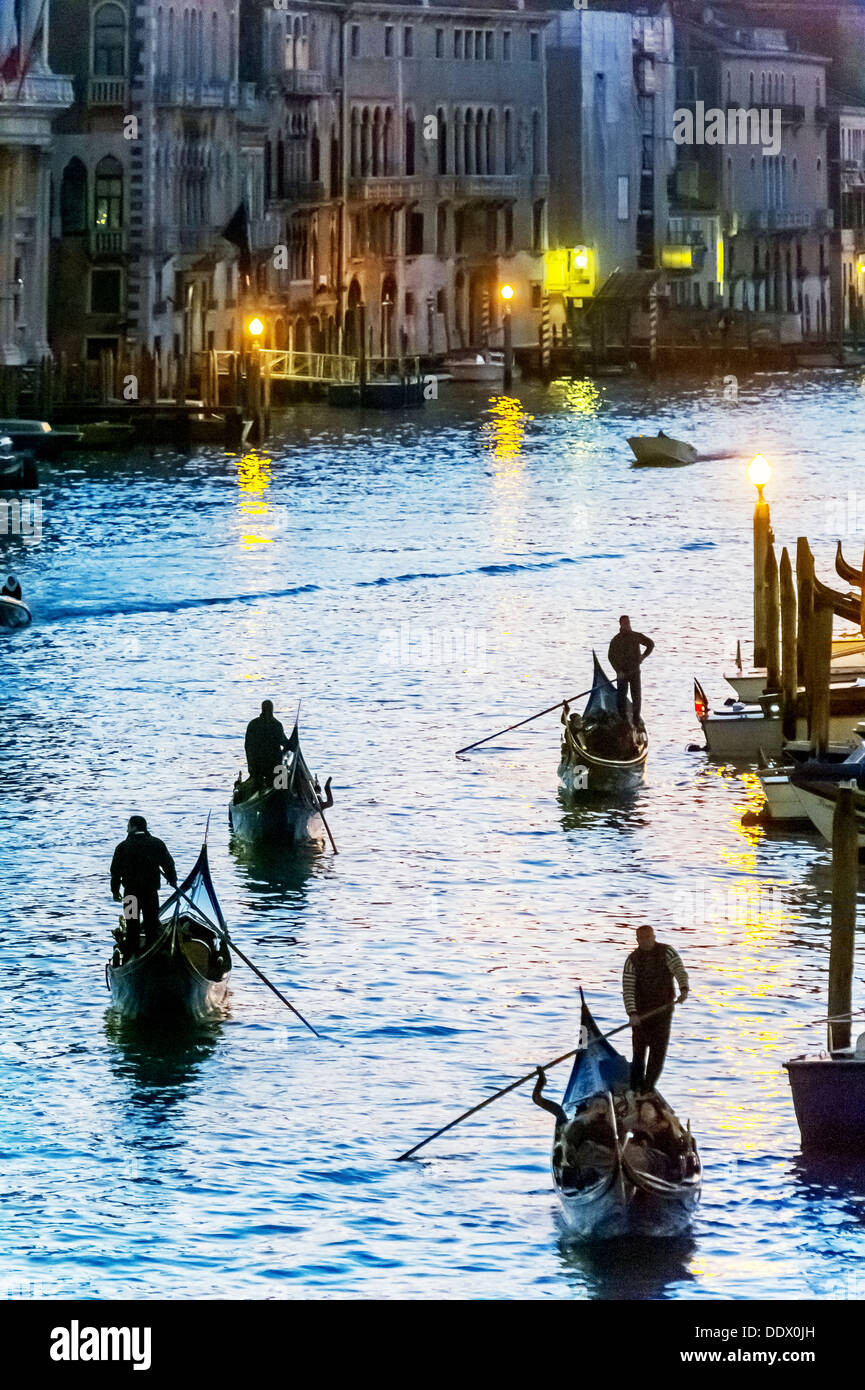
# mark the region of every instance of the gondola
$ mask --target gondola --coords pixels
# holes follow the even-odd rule
[[[634,727],[632,706],[627,700],[625,718],[619,713],[616,689],[593,654],[594,668],[592,689],[582,715],[571,715],[566,706],[562,716],[564,728],[558,777],[560,788],[568,795],[633,786],[642,779],[648,751],[648,738],[644,727]]]
[[[133,1020],[195,1022],[217,1016],[226,1000],[232,959],[224,935],[226,927],[212,882],[205,843],[191,873],[162,906],[159,916],[163,929],[155,944],[123,964],[119,947],[106,969],[106,982],[111,992],[112,1004],[123,1017]]]
[[[282,764],[275,772],[272,785],[262,787],[251,778],[243,779],[242,774],[238,775],[229,809],[229,827],[240,838],[251,843],[268,843],[292,846],[324,846],[326,829],[321,812],[333,805],[330,778],[326,782],[323,796],[318,779],[309,769],[300,746],[298,724],[296,720]]]
[[[636,1161],[644,1152],[636,1135],[624,1128],[621,1117],[630,1080],[630,1065],[601,1034],[582,995],[580,1045],[561,1104],[569,1122],[594,1101],[605,1100],[609,1117],[610,1163],[606,1170],[562,1167],[566,1147],[559,1132],[554,1140],[552,1159],[553,1178],[568,1228],[574,1236],[587,1240],[605,1240],[624,1236],[663,1237],[681,1235],[688,1227],[701,1193],[702,1171],[697,1147],[689,1129],[682,1130],[669,1104],[655,1091],[650,1098],[662,1117],[674,1123],[681,1136],[675,1158],[654,1153],[657,1168],[667,1168],[667,1177]]]
[[[30,610],[22,601],[3,594],[0,598],[0,628],[14,629],[28,625],[31,621],[32,616]]]

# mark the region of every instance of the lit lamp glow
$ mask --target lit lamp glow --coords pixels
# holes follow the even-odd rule
[[[771,468],[764,456],[757,454],[748,466],[747,473],[750,482],[757,488],[759,501],[763,501],[763,490],[770,480],[771,474]]]
[[[253,338],[258,338],[262,336],[264,332],[264,325],[261,319],[256,316],[248,323],[248,331]]]
[[[510,284],[506,284],[501,287],[500,292],[501,297],[507,304],[514,298],[514,288]]]
[[[574,255],[574,264],[577,269],[586,269],[588,265],[588,253],[584,250],[576,251]]]
[[[857,270],[860,275],[865,274],[865,257],[860,256],[857,262]]]

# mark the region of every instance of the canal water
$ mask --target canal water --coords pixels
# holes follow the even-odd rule
[[[304,405],[285,417],[266,452],[71,456],[43,471],[41,535],[5,541],[1,565],[20,574],[35,624],[1,641],[0,741],[2,1091],[0,1281],[5,1296],[164,1297],[798,1298],[864,1297],[865,1173],[802,1161],[783,1060],[825,1044],[830,856],[816,836],[776,837],[741,823],[760,798],[753,777],[705,761],[691,704],[693,674],[721,701],[737,642],[750,638],[750,488],[744,462],[760,450],[774,465],[768,492],[779,547],[807,530],[827,581],[837,534],[857,563],[865,536],[865,495],[859,496],[865,394],[854,374],[750,377],[731,403],[721,383],[562,382],[490,398],[488,388],[446,387],[422,414],[363,416]],[[585,1252],[565,1240],[548,1169],[551,1121],[519,1090],[401,1165],[394,1156],[472,1103],[575,1041],[580,984],[605,1028],[621,1023],[620,969],[642,922],[678,948],[691,974],[692,996],[678,1013],[662,1088],[701,1142],[705,1195],[690,1239]],[[111,1018],[103,973],[117,911],[108,892],[108,863],[130,812],[142,812],[188,872],[206,831],[222,909],[239,944],[325,1034],[319,1042],[237,961],[229,1016],[182,1045],[143,1043]],[[566,808],[557,799],[557,714],[458,760],[455,749],[590,685],[592,647],[603,657],[622,611],[657,642],[643,677],[651,750],[645,784],[630,804]],[[248,720],[268,696],[289,725],[298,703],[308,762],[335,783],[332,828],[340,851],[299,861],[252,858],[230,844],[226,810]],[[679,470],[633,470],[625,437],[660,427],[721,458]],[[550,1074],[553,1095],[568,1079],[563,1066]]]

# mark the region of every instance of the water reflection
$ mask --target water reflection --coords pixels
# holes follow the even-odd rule
[[[654,1300],[681,1294],[681,1284],[693,1282],[692,1264],[697,1246],[691,1237],[656,1240],[625,1239],[581,1244],[574,1241],[559,1214],[556,1219],[560,1229],[557,1247],[560,1264],[572,1288],[582,1296],[597,1299],[633,1300],[638,1299]]]
[[[275,845],[251,845],[235,836],[231,839],[230,848],[244,884],[257,899],[256,908],[264,912],[287,906],[297,908],[305,906],[309,897],[309,885],[312,879],[324,875],[330,866],[326,856],[315,846],[293,848]]]
[[[127,1089],[127,1102],[131,1112],[141,1118],[142,1111],[150,1128],[168,1123],[176,1110],[198,1080],[201,1067],[213,1054],[221,1038],[221,1021],[189,1025],[181,1028],[166,1028],[155,1024],[147,1026],[120,1017],[109,1009],[104,1028],[111,1070]]]
[[[239,509],[244,529],[242,533],[242,548],[247,549],[273,543],[273,510],[267,495],[272,483],[272,461],[270,457],[251,450],[238,460]]]

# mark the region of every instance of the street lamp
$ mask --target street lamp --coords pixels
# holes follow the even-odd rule
[[[263,336],[265,329],[264,323],[259,316],[254,316],[247,325],[249,334],[256,342],[256,346],[259,346],[258,340]]]
[[[746,468],[749,481],[756,487],[758,495],[753,518],[753,552],[754,568],[753,579],[754,601],[754,667],[766,666],[768,635],[766,565],[769,548],[773,540],[770,523],[770,508],[763,495],[763,490],[770,480],[771,468],[764,456],[757,454]]]
[[[511,302],[514,297],[514,287],[508,283],[501,285],[500,294],[503,304],[504,371],[503,382],[504,389],[510,389],[512,384],[513,366],[513,356],[511,310]]]

